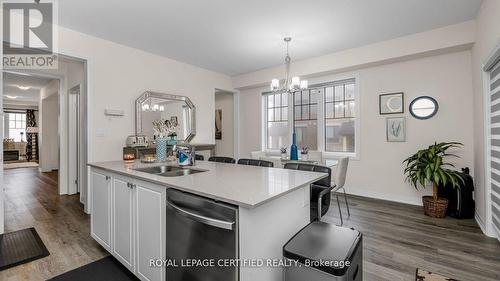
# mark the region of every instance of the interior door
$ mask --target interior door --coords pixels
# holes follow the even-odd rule
[[[69,154],[69,185],[68,194],[75,194],[80,192],[80,184],[81,180],[80,173],[80,158],[81,160],[80,151],[80,108],[79,104],[81,87],[78,85],[68,90],[69,96],[68,95],[69,109],[68,115],[69,129],[69,144],[68,148]]]

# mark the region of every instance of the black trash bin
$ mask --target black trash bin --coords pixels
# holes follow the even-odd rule
[[[286,243],[283,248],[283,255],[290,266],[285,267],[283,272],[285,281],[318,281],[337,280],[362,281],[362,235],[359,231],[349,228],[341,227],[323,222],[315,221],[304,228]]]

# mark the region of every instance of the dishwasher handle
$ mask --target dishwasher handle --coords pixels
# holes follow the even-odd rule
[[[234,221],[230,222],[216,219],[203,216],[190,212],[182,208],[167,200],[167,204],[175,210],[178,214],[191,219],[200,223],[228,230],[233,230],[234,228],[235,223]]]

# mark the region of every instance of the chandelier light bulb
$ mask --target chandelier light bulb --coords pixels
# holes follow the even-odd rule
[[[302,90],[306,90],[308,87],[308,82],[307,80],[304,80],[300,81],[300,89]]]
[[[280,85],[278,84],[280,84],[278,79],[272,79],[271,82],[271,87],[270,85],[271,91],[275,91],[278,90]]]
[[[292,79],[291,84],[292,88],[298,88],[300,85],[300,77],[296,76],[294,77],[292,77]]]

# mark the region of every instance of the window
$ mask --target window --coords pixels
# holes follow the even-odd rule
[[[311,150],[318,150],[318,124],[317,120],[318,112],[318,97],[321,93],[322,89],[312,89],[294,93],[294,105],[295,125],[295,129],[297,137],[297,147],[307,147]]]
[[[8,133],[9,133],[8,137],[14,139],[14,141],[19,142],[22,140],[26,141],[25,140],[26,130],[26,114],[24,113],[8,113]]]
[[[294,123],[297,136],[297,144],[299,148],[307,146],[311,151],[320,151],[332,154],[357,154],[357,134],[359,123],[357,117],[358,96],[355,77],[348,79],[335,81],[312,86],[307,90],[296,92],[293,97],[286,94],[265,93],[263,96],[265,116],[265,150],[277,150],[281,147],[290,145],[292,128]],[[288,115],[294,116],[293,121]]]
[[[340,152],[355,153],[355,140],[356,124],[355,126],[356,109],[355,86],[354,81],[349,80],[325,88],[325,152]]]
[[[266,135],[266,148],[270,150],[277,150],[282,147],[286,147],[289,145],[288,106],[288,94],[269,94],[264,96],[265,101],[265,105]]]

